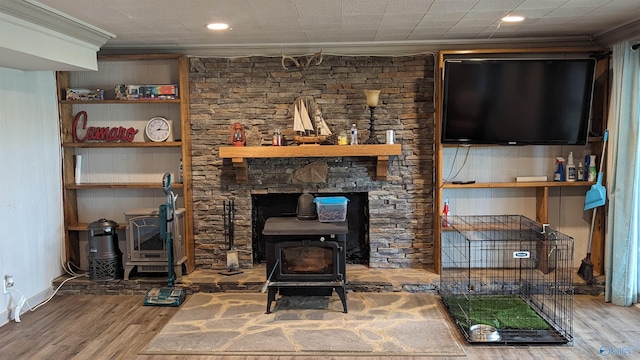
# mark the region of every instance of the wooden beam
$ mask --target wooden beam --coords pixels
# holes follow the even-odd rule
[[[376,177],[375,175],[376,180],[383,181],[381,180],[386,180],[388,173],[387,168],[388,170],[389,156],[378,156],[377,158],[376,171]]]
[[[248,181],[248,163],[246,159],[244,158],[232,158],[232,162],[233,166],[236,170],[236,181],[239,183],[247,183]]]

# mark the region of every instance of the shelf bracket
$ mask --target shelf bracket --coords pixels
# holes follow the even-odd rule
[[[377,158],[376,169],[376,180],[381,181],[386,180],[387,178],[388,170],[389,156],[378,156]]]
[[[246,159],[247,158],[232,158],[232,163],[236,173],[236,181],[239,183],[247,183],[248,181],[248,163]]]

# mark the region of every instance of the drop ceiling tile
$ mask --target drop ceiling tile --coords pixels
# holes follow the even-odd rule
[[[547,17],[560,17],[581,16],[587,14],[597,9],[597,7],[562,7],[553,10],[544,16]]]
[[[245,0],[249,5],[251,10],[258,18],[263,19],[269,17],[297,17],[297,12],[293,0]]]
[[[518,6],[524,2],[524,0],[481,0],[473,7],[473,11],[480,10],[509,10],[514,8]]]
[[[377,41],[405,41],[407,40],[409,35],[408,33],[402,34],[390,34],[386,33],[386,34],[377,34],[374,40]]]
[[[434,27],[450,27],[458,23],[460,21],[458,20],[430,20],[426,21],[421,21],[416,27],[416,29],[420,29]]]
[[[436,0],[434,2],[428,12],[434,12],[438,13],[447,12],[465,12],[471,10],[480,0],[458,0],[454,1],[446,0]]]
[[[567,1],[563,3],[560,7],[598,7],[606,4],[611,2],[611,0],[567,0]]]
[[[509,11],[509,15],[519,15],[525,17],[525,19],[534,19],[541,18],[545,16],[552,10],[546,9],[517,9],[510,12]]]
[[[559,7],[563,4],[567,2],[567,0],[526,0],[516,7],[516,9],[541,9],[550,10]]]
[[[445,33],[441,33],[423,34],[413,34],[409,36],[407,40],[412,41],[429,41],[438,40],[442,39]]]
[[[453,26],[455,27],[451,27],[448,31],[447,34],[475,34],[481,32],[489,27],[487,26]]]
[[[342,0],[342,12],[343,16],[366,15],[380,15],[384,14],[387,3],[387,0]]]
[[[299,22],[302,27],[306,29],[309,26],[317,26],[317,25],[329,27],[338,27],[341,25],[341,21],[340,17],[324,16],[314,16],[310,17],[300,17]]]
[[[335,30],[330,30],[332,31],[327,30],[321,31],[323,30],[306,30],[305,32],[307,39],[307,41],[312,42],[332,42],[337,40],[335,39],[340,39],[340,32]]]
[[[338,18],[342,15],[341,4],[340,0],[325,0],[321,1],[313,0],[294,0],[295,7],[299,16],[308,18],[309,17],[317,16],[326,17],[338,17]]]
[[[383,15],[351,15],[347,16],[342,16],[342,22],[343,26],[347,26],[351,24],[367,24],[371,26],[378,27],[378,25],[382,20]]]
[[[474,26],[493,26],[493,25],[497,26],[500,22],[500,20],[471,20],[463,19],[458,22],[457,22],[455,26],[457,27]]]
[[[434,20],[459,20],[465,17],[467,13],[468,12],[429,12],[423,17],[421,22],[429,21]]]
[[[385,13],[382,19],[381,23],[410,23],[417,24],[423,18],[423,14],[419,13],[405,14],[391,14]]]
[[[503,10],[489,10],[475,11],[469,12],[462,18],[465,20],[489,19],[494,20],[499,20],[503,17],[509,13]]]
[[[447,32],[448,32],[451,27],[449,26],[433,26],[435,27],[431,27],[416,29],[411,35],[411,36],[415,36],[423,34],[431,35],[434,34],[443,34]]]
[[[396,1],[390,1],[388,2],[385,10],[385,14],[423,14],[427,12],[430,8],[434,1],[432,0],[404,0],[400,1],[394,0]]]
[[[476,38],[477,34],[477,32],[459,33],[451,33],[449,32],[442,35],[441,38],[447,40],[457,40],[470,39]]]

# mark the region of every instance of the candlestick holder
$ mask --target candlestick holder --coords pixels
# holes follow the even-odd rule
[[[370,117],[369,138],[365,142],[365,144],[380,144],[376,137],[374,124],[375,120],[374,114],[375,108],[378,106],[380,90],[365,90],[366,102],[370,110]]]

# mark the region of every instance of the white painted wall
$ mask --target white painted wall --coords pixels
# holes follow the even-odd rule
[[[497,146],[447,147],[443,149],[443,176],[446,181],[457,181],[474,180],[478,182],[513,182],[517,176],[547,176],[549,181],[553,180],[553,174],[556,170],[555,159],[559,155],[565,158],[565,165],[570,151],[573,151],[575,165],[584,160],[585,155],[590,154],[590,145],[585,146],[521,146],[517,147]],[[536,218],[536,188],[471,189],[443,189],[443,199],[450,199],[450,215],[503,215],[508,214],[523,215],[533,220]],[[590,186],[579,187],[549,188],[549,224],[555,229],[574,238],[574,266],[578,268],[586,254],[591,218],[591,211],[583,212],[585,195]]]
[[[4,274],[12,274],[15,279],[15,288],[25,295],[30,305],[35,306],[51,294],[51,281],[63,273],[60,258],[63,229],[59,131],[55,79],[54,73],[50,71],[32,72],[0,68],[0,280],[4,280]],[[9,308],[14,309],[21,295],[14,291],[7,295],[3,294],[0,287],[0,326],[8,322]],[[26,304],[22,312],[28,311]]]

